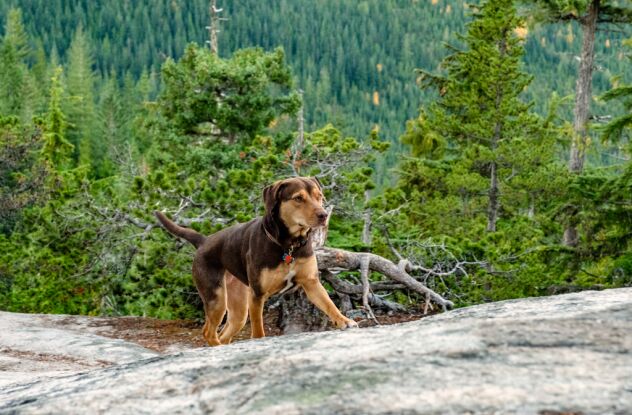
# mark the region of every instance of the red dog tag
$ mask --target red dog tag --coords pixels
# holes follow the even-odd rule
[[[294,259],[290,254],[285,253],[283,256],[283,261],[288,265],[292,263]]]

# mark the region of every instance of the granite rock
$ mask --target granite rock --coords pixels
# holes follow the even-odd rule
[[[239,342],[231,345],[158,355],[131,348],[127,356],[106,367],[86,367],[61,375],[0,385],[0,413],[48,414],[57,413],[101,413],[168,414],[181,413],[350,414],[507,414],[632,414],[632,287],[595,292],[591,291],[557,296],[514,300],[463,308],[409,323],[345,331],[300,334]],[[71,337],[58,336],[54,348],[63,349],[66,339],[73,347],[84,347]],[[10,331],[20,328],[3,328],[1,345]],[[20,348],[18,339],[11,347]]]

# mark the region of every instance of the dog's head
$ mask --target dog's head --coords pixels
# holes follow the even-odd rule
[[[278,181],[264,189],[263,197],[267,215],[276,220],[280,220],[288,230],[291,237],[306,236],[310,229],[322,226],[326,223],[327,213],[323,207],[323,195],[321,185],[317,178],[297,177]]]

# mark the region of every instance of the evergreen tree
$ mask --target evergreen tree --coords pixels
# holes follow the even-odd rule
[[[617,0],[581,0],[569,1],[547,0],[526,0],[535,5],[540,13],[540,19],[551,22],[578,22],[582,32],[582,43],[579,68],[576,81],[574,115],[573,127],[576,135],[572,142],[569,163],[569,170],[573,173],[580,173],[583,169],[586,151],[592,92],[593,73],[595,65],[595,38],[599,27],[603,27],[609,24],[627,24],[632,23],[632,7]]]
[[[447,73],[444,77],[432,75],[425,71],[421,71],[420,81],[424,87],[437,87],[440,95],[437,103],[429,108],[427,121],[423,117],[417,120],[419,140],[409,134],[403,137],[413,144],[413,152],[436,146],[435,142],[449,142],[458,152],[460,173],[464,172],[487,180],[487,231],[494,232],[500,214],[502,180],[518,163],[512,148],[517,141],[536,142],[540,126],[537,117],[529,111],[530,105],[521,100],[520,95],[530,82],[532,78],[521,70],[522,44],[514,30],[524,23],[517,17],[511,0],[486,1],[475,14],[475,20],[469,25],[467,34],[462,39],[466,46],[466,50],[455,50],[442,63]]]
[[[0,98],[0,114],[18,116],[24,121],[29,121],[33,114],[33,101],[35,97],[36,89],[27,67],[26,60],[30,52],[28,41],[22,22],[22,15],[20,9],[10,9],[5,26],[5,33],[0,42]]]
[[[603,100],[608,101],[619,100],[623,102],[626,113],[617,116],[602,128],[602,139],[609,141],[615,141],[621,139],[628,131],[628,137],[630,137],[629,129],[632,129],[632,84],[625,84],[616,87],[605,93],[602,97]],[[632,39],[630,39],[625,43],[632,48]],[[632,54],[628,58],[632,65]],[[632,145],[632,139],[628,142]]]
[[[4,44],[10,44],[14,51],[18,60],[23,61],[30,55],[31,51],[28,37],[25,30],[22,19],[22,10],[15,8],[9,10],[5,27],[5,34],[3,40]]]
[[[627,24],[632,23],[632,8],[629,3],[623,4],[617,0],[581,0],[569,1],[547,0],[527,0],[527,2],[533,4],[539,8],[543,15],[543,19],[552,22],[578,22],[582,32],[582,42],[580,60],[575,87],[575,103],[573,113],[573,126],[574,134],[571,145],[568,168],[571,173],[576,174],[581,173],[584,169],[585,156],[589,144],[588,133],[592,95],[593,72],[595,65],[595,41],[598,28],[610,24]],[[563,234],[564,243],[569,246],[578,246],[579,236],[576,227],[577,218],[571,217]]]
[[[220,3],[229,21],[222,25],[219,37],[221,56],[227,57],[240,48],[258,46],[268,49],[283,45],[300,88],[305,90],[305,125],[313,129],[332,121],[349,135],[364,136],[378,123],[384,137],[395,138],[402,133],[405,121],[416,114],[420,100],[432,98],[413,86],[413,67],[435,68],[445,54],[442,44],[471,19],[467,3],[457,0],[424,1],[338,0],[281,0],[274,2],[262,2],[258,0]],[[56,47],[63,58],[67,57],[75,26],[61,22],[83,22],[92,44],[95,61],[100,75],[104,76],[113,69],[122,77],[129,71],[136,80],[144,70],[157,72],[167,56],[178,60],[189,41],[204,42],[208,37],[208,0],[192,0],[185,2],[111,2],[95,7],[86,0],[51,1],[47,0],[31,0],[23,12],[28,32],[40,37],[49,53]],[[557,26],[530,28],[526,40],[526,64],[530,72],[539,74],[527,94],[535,102],[536,110],[543,114],[550,91],[557,91],[561,97],[571,93],[574,87],[575,55],[581,39],[574,26],[563,27]],[[622,36],[615,31],[597,33],[595,52],[602,57],[597,63],[605,70],[597,72],[594,81],[595,92],[601,93],[609,88],[609,73],[620,73],[628,62],[619,58],[618,45]],[[327,68],[329,79],[325,86],[329,94],[325,100],[315,101],[316,94],[308,84],[310,78],[315,87],[322,68]],[[25,2],[18,0],[0,1],[0,15],[5,15],[9,8]],[[396,144],[386,159],[393,164],[401,147]],[[379,95],[379,105],[373,105],[372,95],[376,91]],[[571,116],[572,109],[562,107],[563,115]]]
[[[163,115],[173,121],[174,125],[181,133],[195,135],[205,134],[220,137],[232,143],[240,139],[251,140],[265,129],[276,116],[295,113],[299,105],[298,95],[292,91],[292,81],[290,73],[284,61],[284,52],[280,49],[267,53],[260,49],[246,49],[235,53],[231,59],[223,59],[205,49],[189,44],[183,57],[178,63],[168,60],[163,67],[163,80],[165,87],[159,99]]]
[[[67,114],[69,127],[66,135],[75,148],[75,158],[81,165],[91,165],[98,168],[104,154],[104,148],[97,142],[95,134],[95,112],[94,95],[95,75],[93,71],[93,61],[88,38],[80,25],[76,31],[69,49],[68,56],[66,90],[68,98],[63,101],[67,104],[63,111]]]
[[[46,121],[44,137],[44,144],[42,149],[42,153],[44,157],[56,170],[60,170],[68,166],[69,159],[73,149],[73,145],[66,139],[65,135],[67,127],[66,117],[62,110],[63,87],[61,85],[62,68],[58,67],[51,81],[49,105]]]

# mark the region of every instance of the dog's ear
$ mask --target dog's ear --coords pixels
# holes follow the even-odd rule
[[[312,179],[317,185],[320,191],[321,190],[322,192],[323,188],[322,184],[318,178],[319,177],[313,176]]]
[[[263,191],[263,198],[266,214],[270,214],[273,210],[275,205],[276,205],[275,194],[275,184],[273,184],[265,187]]]
[[[265,209],[267,214],[272,214],[275,208],[279,202],[279,198],[282,188],[285,187],[285,183],[281,182],[277,182],[264,188],[263,193],[263,198]]]

